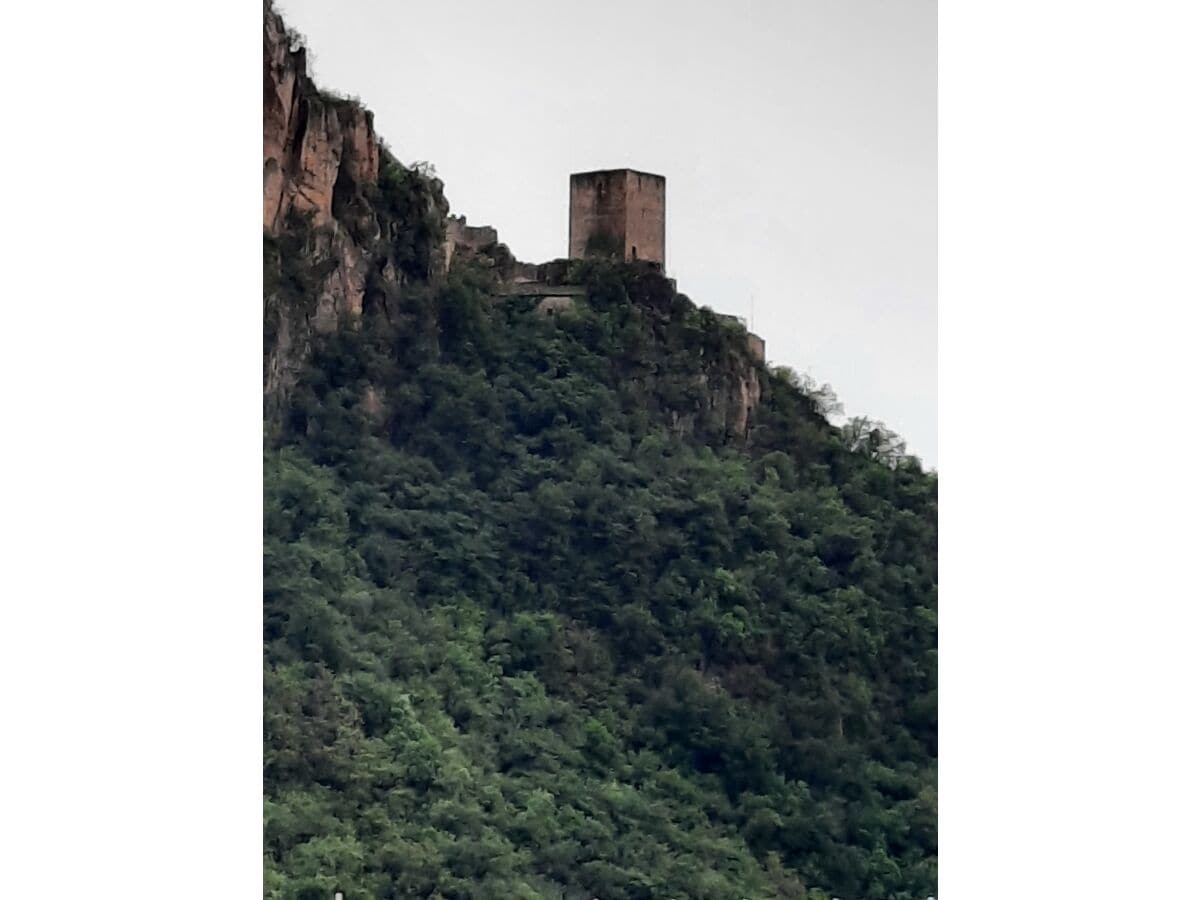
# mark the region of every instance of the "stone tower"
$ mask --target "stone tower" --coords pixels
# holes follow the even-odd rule
[[[626,261],[645,260],[665,267],[665,177],[628,169],[617,169],[571,174],[570,186],[569,257],[602,256],[616,257]]]

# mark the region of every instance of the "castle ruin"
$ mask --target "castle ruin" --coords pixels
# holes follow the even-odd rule
[[[601,258],[652,266],[665,275],[665,177],[626,168],[578,173],[570,175],[568,259]],[[469,226],[464,217],[448,217],[443,262],[447,272],[454,256],[492,256],[489,266],[500,262],[501,273],[500,295],[539,298],[538,311],[550,314],[568,309],[587,292],[582,286],[564,283],[567,273],[566,260],[537,264],[518,261],[498,239],[497,230],[489,226]],[[765,363],[765,344],[762,338],[746,330],[746,348],[751,359],[759,363]],[[737,317],[717,314],[723,320],[745,326],[745,322]]]
[[[449,271],[455,253],[475,254],[497,244],[499,240],[497,230],[490,226],[472,226],[467,224],[466,217],[450,215],[446,220],[446,227],[442,258],[444,271]]]
[[[665,269],[665,177],[629,169],[614,169],[572,174],[570,179],[569,258],[575,259],[593,256],[609,257],[627,261],[648,261]]]

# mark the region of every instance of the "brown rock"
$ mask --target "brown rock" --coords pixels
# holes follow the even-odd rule
[[[264,211],[263,226],[269,233],[278,233],[292,211],[308,216],[315,227],[327,224],[336,216],[334,190],[340,180],[353,193],[378,180],[381,148],[374,132],[373,116],[354,102],[329,97],[319,92],[307,74],[305,49],[292,46],[292,39],[279,15],[269,10],[264,13]]]

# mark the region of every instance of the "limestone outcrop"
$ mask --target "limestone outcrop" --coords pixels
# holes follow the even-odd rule
[[[390,156],[375,133],[372,114],[355,101],[320,92],[308,74],[305,48],[268,2],[263,11],[263,160],[264,314],[270,339],[264,351],[264,388],[268,409],[280,407],[310,350],[312,336],[358,320],[372,297],[385,306],[387,295],[411,277],[426,279],[439,270],[447,209],[440,182],[423,170],[406,168]]]
[[[278,14],[269,10],[264,16],[264,85],[263,118],[264,196],[263,229],[276,235],[293,212],[307,217],[313,226],[324,226],[335,220],[335,205],[379,179],[380,146],[374,130],[372,114],[354,102],[321,95],[307,74],[306,49],[298,45]]]

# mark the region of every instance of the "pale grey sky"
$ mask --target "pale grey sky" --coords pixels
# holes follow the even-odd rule
[[[768,360],[830,383],[850,415],[868,415],[898,431],[928,466],[937,463],[937,29],[935,0],[706,0],[702,3],[616,0],[599,5],[547,0],[416,2],[401,0],[277,0],[288,23],[307,37],[319,86],[359,96],[375,113],[377,130],[403,162],[430,161],[444,180],[452,210],[474,224],[491,224],[520,260],[541,261],[566,255],[568,179],[570,172],[629,166],[667,178],[667,270],[694,302],[749,319],[767,344]]]

